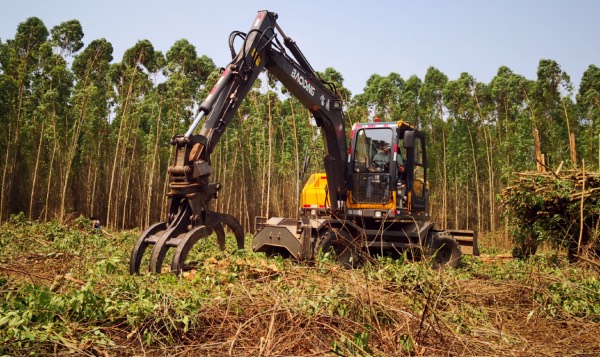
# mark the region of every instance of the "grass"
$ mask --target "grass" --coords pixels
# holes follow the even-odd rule
[[[96,233],[86,219],[77,219],[68,227],[53,222],[35,223],[16,217],[0,227],[0,355],[31,355],[66,353],[82,355],[338,355],[348,356],[445,355],[554,355],[575,354],[592,355],[600,353],[597,331],[600,324],[600,285],[597,271],[585,266],[569,265],[562,255],[550,252],[524,260],[465,257],[461,268],[454,270],[432,270],[426,262],[380,259],[355,270],[341,269],[325,257],[310,265],[234,249],[232,237],[226,252],[219,252],[214,237],[199,243],[190,257],[197,262],[195,269],[177,277],[171,274],[130,276],[128,272],[129,253],[139,233],[135,231]]]

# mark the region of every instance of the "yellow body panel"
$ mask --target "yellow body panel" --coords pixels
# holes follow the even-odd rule
[[[302,190],[300,201],[300,208],[323,208],[331,206],[327,197],[327,181],[325,173],[316,173],[311,175],[311,176],[304,186]],[[352,203],[352,192],[348,192],[347,208],[352,209],[367,209],[390,210],[395,208],[396,196],[396,192],[392,190],[392,199],[389,203],[384,205],[360,203]]]
[[[395,208],[396,204],[395,205],[396,199],[396,192],[392,190],[392,200],[388,203],[384,205],[379,204],[357,203],[353,203],[352,196],[352,192],[348,192],[347,205],[348,209],[369,209],[386,210],[390,210]]]
[[[300,204],[301,208],[322,208],[330,206],[326,191],[327,184],[326,173],[316,173],[312,174],[307,182],[304,186],[301,193]]]

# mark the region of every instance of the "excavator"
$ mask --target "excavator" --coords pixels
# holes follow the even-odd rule
[[[278,14],[263,9],[258,13],[249,32],[233,31],[228,39],[233,60],[222,70],[218,80],[206,98],[199,106],[197,115],[184,135],[175,135],[170,142],[175,147],[173,163],[169,168],[168,216],[165,221],[150,225],[137,240],[130,256],[130,274],[139,274],[145,251],[150,250],[149,272],[160,273],[169,249],[174,249],[169,270],[177,274],[186,269],[186,259],[193,246],[201,239],[215,234],[220,248],[225,249],[225,226],[234,235],[238,249],[244,249],[244,231],[238,220],[231,215],[211,210],[210,203],[217,198],[221,184],[209,181],[212,170],[210,156],[239,107],[261,72],[267,71],[278,79],[310,112],[321,132],[325,150],[323,159],[324,173],[313,174],[303,189],[298,217],[293,218],[271,217],[256,217],[253,251],[280,255],[302,261],[312,261],[322,254],[329,254],[343,267],[356,267],[371,255],[408,254],[412,256],[430,258],[434,266],[458,267],[463,253],[478,255],[477,235],[472,231],[438,230],[430,219],[427,175],[426,136],[406,122],[375,122],[353,124],[348,145],[342,101],[334,85],[323,80],[306,59],[294,40],[287,36],[277,22]],[[237,53],[233,44],[238,37],[244,41]],[[199,133],[194,133],[204,117],[204,124]]]

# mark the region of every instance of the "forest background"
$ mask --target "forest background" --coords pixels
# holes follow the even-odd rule
[[[165,217],[168,177],[166,172],[172,158],[171,136],[185,132],[194,116],[197,102],[202,101],[217,78],[219,69],[208,55],[199,56],[195,47],[185,39],[179,40],[165,53],[155,50],[151,42],[143,39],[126,50],[121,60],[113,58],[113,45],[104,39],[94,40],[84,46],[82,25],[75,19],[48,29],[39,18],[32,17],[18,25],[14,39],[0,40],[0,221],[6,221],[11,215],[22,211],[30,219],[65,221],[80,214],[98,218],[111,229],[142,228]],[[433,218],[441,227],[476,229],[495,240],[508,236],[507,223],[498,195],[510,182],[513,171],[536,170],[536,139],[546,167],[577,167],[585,161],[587,170],[598,170],[600,162],[600,68],[591,63],[574,89],[570,76],[553,59],[540,59],[536,78],[527,78],[502,65],[489,83],[482,83],[466,72],[453,79],[431,66],[422,79],[415,75],[405,78],[394,72],[384,75],[373,74],[367,81],[362,93],[353,95],[344,85],[343,73],[328,67],[320,75],[335,84],[345,103],[347,126],[379,117],[385,121],[405,120],[427,133],[428,140],[429,177]],[[213,209],[234,214],[250,232],[255,215],[295,217],[302,183],[298,178],[305,152],[311,153],[310,172],[321,171],[322,141],[310,115],[297,100],[289,95],[274,79],[265,74],[249,94],[212,157],[213,180],[224,185]]]

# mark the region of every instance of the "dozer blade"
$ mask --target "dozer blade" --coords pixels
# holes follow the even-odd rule
[[[478,246],[477,234],[475,231],[467,230],[447,230],[446,232],[453,236],[459,244],[463,255],[470,255],[479,256],[480,254]]]

